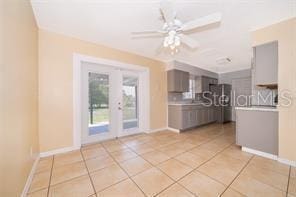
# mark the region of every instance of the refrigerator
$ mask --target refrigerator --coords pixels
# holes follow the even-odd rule
[[[232,119],[232,115],[231,96],[231,85],[229,84],[214,84],[210,85],[210,90],[212,94],[213,103],[215,108],[215,111],[217,122],[221,123],[225,123],[231,121]],[[216,98],[215,100],[214,98],[215,96],[213,95],[217,95]]]

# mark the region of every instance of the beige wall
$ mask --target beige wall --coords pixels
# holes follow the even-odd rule
[[[87,42],[58,34],[53,33],[43,30],[39,30],[39,118],[40,152],[42,152],[60,148],[72,146],[73,128],[73,76],[73,53],[78,53],[95,57],[110,59],[143,66],[148,67],[150,71],[150,96],[151,116],[150,114],[151,129],[154,129],[166,127],[166,80],[165,65],[161,62],[140,56]]]
[[[0,186],[1,184],[0,196],[20,196],[36,155],[40,151],[38,150],[37,115],[37,91],[38,89],[37,84],[38,80],[37,76],[38,50],[38,32],[32,12],[31,6],[28,0],[1,0],[2,3],[0,12],[2,21],[0,29],[1,35],[0,46],[4,48],[1,49],[1,88],[0,94],[1,102],[1,119],[1,130],[0,137],[1,141],[0,156],[1,171],[0,178]],[[33,155],[29,152],[32,146]]]
[[[294,161],[296,161],[296,94],[296,29],[296,18],[294,18],[289,20],[276,24],[270,26],[253,32],[252,34],[253,46],[276,40],[278,40],[279,46],[279,63],[278,78],[279,92],[286,90],[294,91],[293,92],[294,97],[292,99],[293,104],[289,107],[279,107],[279,156],[282,158]],[[279,102],[283,101],[280,97]]]

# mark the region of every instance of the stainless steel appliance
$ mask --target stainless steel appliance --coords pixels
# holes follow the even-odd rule
[[[216,85],[212,84],[214,85],[210,85],[210,90],[212,93],[212,98],[214,103],[213,103],[215,107],[217,117],[216,118],[218,123],[224,123],[228,122],[232,120],[232,115],[231,96],[231,85],[229,84],[220,84]]]

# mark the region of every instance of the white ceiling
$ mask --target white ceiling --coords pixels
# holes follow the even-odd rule
[[[162,41],[162,37],[136,39],[132,38],[130,32],[135,31],[150,30],[161,29],[163,23],[160,17],[159,6],[159,1],[153,0],[31,0],[38,25],[40,28],[75,37],[85,40],[123,50],[164,61],[168,61],[177,60],[212,71],[220,73],[249,68],[252,54],[250,34],[250,31],[291,17],[296,15],[296,0],[176,0],[177,18],[184,22],[216,12],[222,12],[222,21],[220,26],[200,32],[196,31],[189,35],[198,41],[201,45],[199,49],[193,51],[183,46],[179,53],[173,56],[160,49]],[[228,57],[232,60],[231,63],[224,65],[218,65],[215,60],[222,57]]]

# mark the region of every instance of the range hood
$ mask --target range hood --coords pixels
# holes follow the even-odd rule
[[[263,87],[269,89],[278,89],[278,84],[261,84],[263,85],[257,84],[258,87]]]

